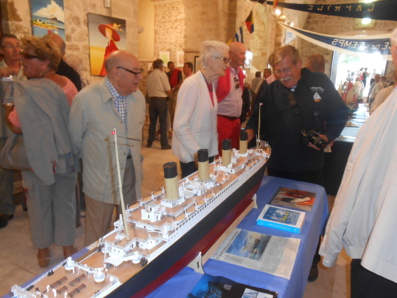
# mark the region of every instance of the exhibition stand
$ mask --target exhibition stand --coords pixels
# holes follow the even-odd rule
[[[327,196],[324,188],[318,185],[273,177],[265,176],[257,193],[257,202],[258,208],[253,208],[243,219],[237,227],[243,229],[260,233],[270,235],[301,239],[296,259],[290,279],[280,277],[267,273],[251,269],[216,260],[210,258],[203,266],[204,273],[214,276],[222,276],[230,279],[236,282],[255,287],[262,288],[272,291],[278,292],[278,297],[286,298],[289,297],[294,298],[303,297],[310,269],[315,251],[318,244],[319,237],[323,230],[329,213],[328,206]],[[284,187],[312,192],[316,193],[316,199],[311,211],[307,212],[301,234],[295,234],[262,226],[256,225],[256,220],[265,204],[269,202],[279,189],[279,187]],[[190,292],[203,275],[195,271],[191,268],[187,267],[171,279],[149,295],[149,297],[167,297],[172,293],[171,297],[187,297]]]

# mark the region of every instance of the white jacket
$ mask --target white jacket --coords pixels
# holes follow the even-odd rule
[[[397,241],[395,234],[397,226],[397,88],[395,88],[386,102],[379,107],[360,129],[348,160],[340,188],[337,195],[334,207],[327,225],[325,236],[320,249],[320,254],[324,256],[323,264],[328,267],[333,266],[343,245],[349,256],[354,259],[362,259],[361,265],[376,274],[397,283]]]
[[[208,149],[208,157],[218,155],[217,112],[218,103],[215,90],[213,86],[213,105],[207,85],[202,73],[200,71],[195,74],[187,78],[182,84],[178,93],[176,110],[173,124],[174,133],[172,143],[173,152],[182,162],[187,163],[194,160],[194,154],[201,149]]]

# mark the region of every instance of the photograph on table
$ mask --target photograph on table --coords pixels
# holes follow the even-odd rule
[[[246,230],[235,228],[217,250],[211,257],[211,259],[218,260],[239,266],[264,272],[288,279],[290,278],[300,243],[300,239],[273,236]]]
[[[311,192],[284,187],[280,187],[275,194],[269,204],[274,205],[302,210],[307,211],[311,211],[316,198],[316,193]]]

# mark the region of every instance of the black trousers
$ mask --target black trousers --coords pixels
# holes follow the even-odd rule
[[[155,138],[155,133],[157,120],[159,117],[160,129],[160,140],[161,146],[168,145],[167,128],[168,104],[166,98],[152,97],[151,96],[149,106],[149,117],[150,121],[149,130],[148,144],[151,145]]]
[[[351,263],[351,298],[393,298],[397,297],[397,284],[370,271],[361,266],[361,259],[353,259]]]

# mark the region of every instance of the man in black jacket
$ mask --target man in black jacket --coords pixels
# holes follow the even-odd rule
[[[324,186],[323,170],[324,160],[324,148],[326,144],[332,145],[333,140],[339,136],[345,125],[348,115],[348,109],[335,89],[332,83],[325,74],[311,72],[307,69],[302,67],[302,61],[297,50],[292,46],[285,46],[273,52],[269,58],[269,63],[273,68],[276,80],[264,89],[258,96],[258,101],[251,117],[246,127],[250,141],[258,132],[259,107],[261,104],[261,139],[267,140],[272,149],[272,153],[268,163],[268,175],[318,184]],[[308,281],[314,281],[318,276],[317,264],[321,257],[316,253]],[[312,130],[314,139],[303,135],[308,134]]]

